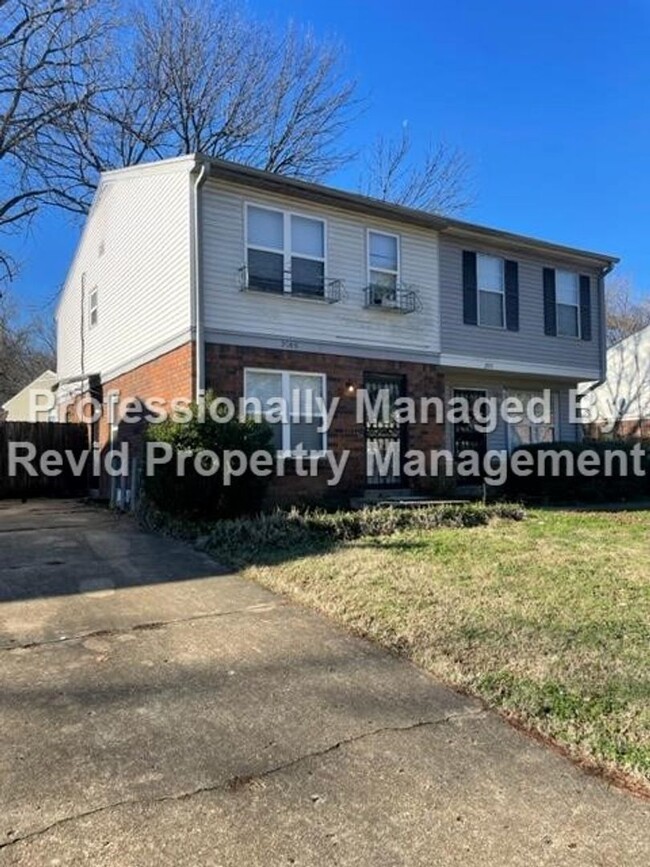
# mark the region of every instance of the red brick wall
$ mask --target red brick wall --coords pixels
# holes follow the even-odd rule
[[[616,422],[612,430],[604,432],[597,422],[589,425],[585,425],[585,435],[597,439],[611,439],[615,438],[626,439],[641,439],[645,440],[650,439],[650,419],[646,418],[639,418],[635,419],[622,419]]]
[[[367,360],[346,356],[209,344],[206,348],[206,387],[219,395],[235,400],[244,395],[244,368],[253,367],[323,373],[327,375],[328,402],[338,395],[341,401],[328,435],[328,447],[338,455],[347,448],[351,453],[346,472],[339,489],[326,485],[330,472],[326,463],[317,477],[300,478],[291,472],[291,462],[287,462],[288,476],[273,481],[272,498],[277,502],[295,502],[334,499],[366,488],[364,426],[356,423],[356,395],[347,391],[348,382],[362,388],[365,374],[373,373],[405,376],[405,394],[414,398],[444,396],[444,376],[434,365],[380,360]],[[431,423],[409,425],[407,447],[427,450],[444,447],[444,426]],[[437,488],[435,480],[415,479],[410,481],[413,487]]]
[[[103,384],[97,399],[101,399],[103,407],[101,419],[92,426],[92,439],[100,444],[103,450],[107,448],[109,440],[108,393],[119,392],[119,401],[124,401],[130,398],[149,399],[156,397],[161,399],[167,404],[173,399],[192,399],[193,391],[195,360],[194,344],[189,342],[148,362],[140,365]],[[116,442],[128,441],[131,457],[137,457],[141,451],[144,423],[124,423],[119,426]],[[63,417],[75,421],[78,417],[78,407],[85,395],[80,395],[69,405],[63,408]],[[101,495],[107,496],[110,486],[108,477],[102,476],[100,486]],[[90,406],[86,412],[91,413]]]

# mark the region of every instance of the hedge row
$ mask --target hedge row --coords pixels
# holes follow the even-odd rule
[[[505,488],[506,496],[512,499],[525,500],[540,499],[549,503],[626,501],[650,496],[650,442],[646,441],[613,441],[561,442],[523,446],[516,449],[512,456],[526,451],[537,464],[540,451],[563,453],[559,462],[560,475],[552,475],[550,461],[545,465],[548,471],[543,474],[536,473],[529,476],[518,476],[510,471]],[[588,451],[592,452],[600,462],[600,469],[592,475],[568,471],[569,462],[573,462],[574,468],[579,468],[579,456]],[[638,468],[643,474],[634,474],[633,449],[639,446],[644,452]],[[590,473],[595,469],[595,464],[591,464]]]
[[[407,509],[388,506],[367,508],[356,511],[325,512],[320,510],[300,510],[278,511],[249,518],[242,518],[198,524],[178,521],[148,506],[140,516],[146,526],[187,538],[200,540],[201,547],[230,562],[247,562],[263,551],[318,548],[327,543],[345,542],[366,537],[388,536],[403,530],[431,530],[444,527],[455,528],[482,526],[497,518],[519,521],[525,519],[525,511],[520,505],[508,503],[485,504],[465,504]]]

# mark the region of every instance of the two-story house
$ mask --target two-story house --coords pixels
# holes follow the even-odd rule
[[[197,155],[114,171],[103,175],[58,307],[58,398],[62,408],[88,390],[102,400],[105,410],[94,435],[104,443],[116,435],[118,396],[195,397],[209,390],[226,397],[257,396],[263,399],[304,389],[341,402],[328,432],[296,413],[275,428],[277,448],[289,456],[297,444],[312,452],[348,449],[351,456],[338,492],[355,493],[375,484],[408,485],[399,468],[382,480],[368,473],[367,451],[395,437],[410,448],[455,450],[471,441],[477,448],[509,448],[521,441],[577,438],[579,429],[569,421],[569,390],[583,380],[602,380],[605,370],[603,279],[616,258],[548,243]],[[417,398],[461,394],[504,397],[553,390],[551,423],[516,428],[504,422],[485,435],[445,420],[417,420],[394,429],[359,422],[355,395],[360,388]],[[276,499],[318,499],[327,493],[323,475],[305,479],[289,473],[272,487]]]

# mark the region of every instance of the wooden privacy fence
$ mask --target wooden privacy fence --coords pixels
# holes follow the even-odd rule
[[[79,475],[75,475],[70,462],[70,455],[78,463],[89,448],[88,428],[82,424],[40,422],[36,423],[22,422],[0,422],[0,498],[48,496],[81,496],[88,492],[88,472],[92,466],[90,456],[86,463],[86,470]],[[36,453],[30,462],[38,474],[33,477],[25,466],[10,467],[10,443],[28,443],[33,445]],[[41,457],[49,450],[61,455],[62,461],[60,472],[56,475],[49,476],[41,471]],[[20,455],[25,454],[25,450],[20,448]]]

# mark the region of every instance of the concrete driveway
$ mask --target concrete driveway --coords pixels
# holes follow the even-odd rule
[[[633,867],[650,863],[650,805],[583,773],[559,756],[524,737],[475,702],[447,690],[423,672],[266,591],[218,570],[208,558],[181,544],[139,532],[131,520],[69,502],[0,505],[0,865],[58,865],[268,867],[275,865],[445,865],[551,865]]]

